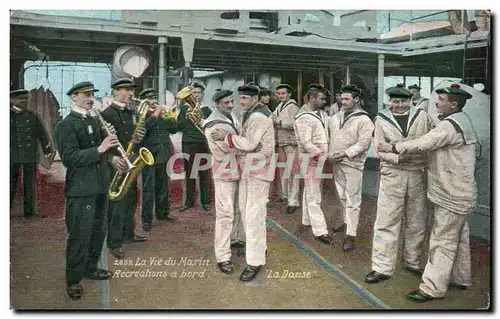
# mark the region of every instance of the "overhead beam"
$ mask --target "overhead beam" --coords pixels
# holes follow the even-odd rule
[[[414,56],[425,55],[435,53],[448,52],[452,51],[463,50],[464,44],[465,43],[460,43],[462,44],[457,44],[452,46],[436,47],[432,48],[415,50],[411,51],[406,51],[401,55],[404,56]],[[485,47],[485,43],[468,43],[467,46],[468,49]]]
[[[104,46],[93,43],[88,43],[87,45],[83,45],[75,46],[67,44],[64,42],[57,43],[57,42],[46,43],[40,42],[33,42],[33,46],[34,45],[43,51],[43,49],[50,51],[50,50],[71,51],[82,52],[80,51],[97,52],[102,52],[109,53],[113,54],[119,46],[117,45]]]
[[[204,52],[208,51],[215,52],[230,52],[231,54],[236,53],[244,55],[248,55],[253,56],[260,57],[268,55],[280,59],[280,60],[284,57],[293,57],[297,60],[300,59],[296,57],[307,57],[315,59],[319,58],[332,59],[338,59],[351,60],[353,59],[365,61],[372,61],[376,60],[376,55],[369,57],[363,57],[357,56],[355,52],[351,55],[339,54],[340,55],[331,54],[327,55],[323,54],[317,54],[312,50],[308,48],[303,48],[300,50],[295,49],[279,52],[274,52],[262,50],[255,50],[250,46],[245,50],[244,48],[238,49],[221,46],[217,48],[208,48],[199,46],[195,48],[195,56],[199,54],[199,52]]]
[[[50,61],[69,62],[75,62],[98,63],[111,63],[113,55],[97,55],[91,56],[87,54],[77,55],[79,54],[73,54],[61,53],[59,54],[54,54],[49,56]],[[33,61],[32,59],[28,59],[28,60]]]
[[[154,46],[158,43],[155,42],[155,37],[129,35],[123,35],[101,32],[96,32],[77,30],[69,30],[46,27],[42,28],[30,27],[24,27],[12,26],[10,33],[10,37],[16,37],[49,40],[65,40],[79,42],[89,42],[110,43]]]
[[[277,63],[281,64],[288,63],[294,64],[301,63],[328,64],[326,65],[335,64],[340,65],[344,65],[349,60],[335,59],[319,59],[312,57],[305,57],[307,56],[299,57],[280,57],[258,56],[233,55],[213,54],[195,54],[194,60],[215,59],[226,59],[249,62],[256,61],[261,61]],[[375,61],[370,61],[366,64],[375,64]]]
[[[197,59],[193,62],[198,63],[203,63],[207,64],[212,63],[223,63],[238,64],[247,65],[250,67],[257,64],[262,65],[274,66],[278,66],[283,67],[288,66],[297,70],[299,69],[320,68],[328,68],[338,66],[342,66],[346,64],[335,62],[325,62],[321,63],[308,61],[306,62],[301,62],[297,61],[294,63],[281,63],[277,61],[273,60],[267,60],[257,59],[253,60],[249,59],[237,59],[226,57],[208,57],[203,59]]]

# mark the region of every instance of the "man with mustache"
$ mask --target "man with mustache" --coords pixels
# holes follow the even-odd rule
[[[153,206],[157,220],[164,220],[172,222],[176,220],[170,214],[169,187],[169,177],[166,170],[167,162],[172,154],[173,148],[170,135],[177,133],[177,122],[173,119],[164,119],[160,118],[160,114],[165,108],[160,106],[152,107],[157,101],[157,91],[149,88],[139,93],[139,100],[148,99],[151,106],[150,111],[151,113],[145,124],[146,133],[142,145],[148,149],[153,155],[155,160],[154,165],[149,166],[145,166],[142,172],[143,182],[142,202],[143,206],[141,219],[143,231],[150,231],[152,227],[153,215]]]
[[[345,232],[345,236],[343,246],[343,251],[351,251],[355,249],[355,240],[357,233],[357,229],[359,222],[361,203],[363,171],[369,148],[371,143],[374,126],[367,112],[362,109],[360,105],[360,99],[361,91],[356,85],[348,85],[341,88],[342,110],[331,117],[329,122],[330,134],[329,157],[334,163],[333,167],[335,183],[343,211],[343,225],[334,229],[334,232]]]
[[[273,124],[270,113],[266,106],[258,102],[258,97],[260,90],[258,86],[251,84],[238,87],[239,102],[244,110],[242,121],[242,129],[240,135],[232,134],[224,130],[214,130],[210,136],[217,141],[223,140],[226,145],[237,152],[237,160],[241,169],[241,175],[239,186],[238,200],[246,235],[246,266],[240,277],[240,281],[250,281],[254,279],[266,262],[267,241],[266,236],[266,217],[270,183],[274,176],[274,152],[275,144]]]
[[[186,173],[185,190],[185,202],[179,211],[182,212],[191,210],[194,206],[194,192],[196,185],[195,181],[199,176],[199,198],[202,210],[208,212],[211,208],[211,196],[210,192],[211,182],[208,170],[198,170],[199,175],[191,179],[191,174],[193,169],[194,161],[196,154],[209,154],[209,149],[206,137],[200,131],[187,117],[188,105],[182,104],[177,118],[178,124],[178,128],[182,133],[182,152],[189,155],[189,159],[184,159],[184,168]],[[205,89],[200,83],[194,83],[192,95],[198,105],[201,105]],[[208,106],[200,106],[204,119],[208,117],[212,111]]]
[[[302,205],[302,223],[301,230],[310,226],[314,235],[317,240],[326,244],[331,244],[332,238],[328,233],[327,225],[325,219],[324,213],[321,209],[321,177],[322,171],[317,172],[324,167],[318,164],[320,157],[328,155],[328,128],[325,122],[327,117],[325,112],[320,109],[326,104],[327,91],[322,85],[312,84],[309,88],[307,95],[307,103],[299,111],[295,118],[295,133],[297,137],[299,151],[301,160],[308,161],[304,179],[304,187]]]
[[[428,133],[416,139],[407,141],[401,141],[391,145],[385,142],[380,142],[378,148],[384,152],[392,152],[396,154],[417,154],[421,152],[429,154],[428,184],[427,197],[433,204],[433,221],[430,232],[429,245],[429,257],[422,278],[422,282],[418,289],[408,294],[408,298],[415,302],[425,302],[435,299],[445,298],[449,285],[463,290],[471,285],[471,264],[468,217],[475,209],[477,205],[477,187],[475,179],[476,146],[479,142],[473,126],[469,118],[463,111],[468,99],[472,98],[471,94],[461,88],[458,83],[450,86],[436,90],[437,95],[436,110],[440,123]]]
[[[108,246],[113,256],[118,259],[124,259],[123,243],[143,242],[147,240],[147,237],[135,234],[135,218],[134,216],[137,203],[137,181],[132,182],[128,193],[120,201],[110,201],[108,215],[109,222],[108,229]],[[138,118],[136,113],[130,106],[136,85],[129,78],[121,78],[113,82],[111,86],[113,90],[114,99],[110,105],[101,112],[103,118],[115,128],[117,137],[124,149],[127,149],[129,143],[132,139],[136,145],[141,142],[145,133],[144,129],[138,136],[133,136]],[[124,172],[128,169],[124,161],[116,161],[115,166],[120,172]],[[112,179],[117,170],[112,169],[111,173]]]
[[[365,278],[366,283],[376,283],[391,278],[394,272],[399,249],[399,236],[403,218],[405,222],[404,229],[404,249],[402,258],[405,268],[413,273],[421,274],[421,260],[423,253],[423,246],[427,231],[429,214],[426,203],[426,182],[425,175],[428,162],[426,154],[400,155],[389,152],[383,152],[378,149],[378,143],[383,142],[395,143],[415,139],[428,133],[433,126],[432,121],[424,110],[410,106],[410,99],[413,94],[400,83],[395,87],[389,88],[386,92],[389,97],[390,110],[382,110],[377,116],[375,122],[374,147],[380,159],[380,182],[377,206],[377,215],[374,227],[372,255],[372,270]]]
[[[72,300],[80,299],[83,293],[83,289],[80,283],[84,277],[95,280],[107,280],[112,276],[112,272],[97,267],[106,233],[106,213],[108,201],[107,193],[110,181],[110,172],[108,164],[109,159],[115,167],[125,165],[120,157],[113,154],[111,150],[119,144],[117,136],[113,135],[104,137],[100,123],[89,114],[94,102],[94,92],[98,91],[91,82],[81,82],[75,84],[66,94],[71,97],[73,103],[71,113],[58,123],[55,129],[54,136],[61,160],[66,169],[65,189],[66,205],[66,222],[68,235],[66,251],[66,271],[67,293]]]
[[[224,273],[229,274],[233,273],[233,265],[230,259],[231,255],[231,248],[237,249],[240,256],[244,256],[244,231],[238,204],[238,185],[240,177],[240,173],[236,160],[236,154],[235,149],[230,148],[222,141],[216,141],[211,137],[211,133],[219,129],[224,130],[232,134],[238,134],[241,130],[241,126],[236,116],[233,112],[233,91],[222,89],[218,89],[212,98],[215,103],[215,109],[208,118],[204,121],[203,126],[212,155],[212,172],[215,188],[215,204],[216,214],[214,248],[219,269]]]
[[[297,141],[294,130],[294,120],[299,110],[299,106],[295,100],[291,99],[291,95],[293,91],[292,86],[285,84],[281,84],[276,87],[277,93],[280,103],[274,111],[272,117],[277,134],[276,136],[280,158],[287,163],[291,163],[297,157]],[[291,214],[295,212],[299,205],[299,180],[297,176],[289,169],[278,169],[281,183],[281,193],[282,199],[287,201],[287,206],[286,213]]]

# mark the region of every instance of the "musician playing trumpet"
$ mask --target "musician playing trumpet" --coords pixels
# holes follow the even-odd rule
[[[169,177],[166,170],[166,166],[169,159],[173,152],[173,146],[169,135],[177,133],[177,124],[175,119],[171,118],[165,118],[165,114],[166,108],[158,105],[156,100],[158,95],[156,90],[152,89],[145,89],[138,95],[141,100],[147,99],[150,106],[149,110],[150,114],[145,124],[146,132],[142,145],[151,151],[154,157],[154,165],[144,167],[142,172],[143,182],[143,188],[142,197],[143,203],[142,216],[142,227],[144,231],[150,231],[152,227],[153,213],[153,206],[155,211],[156,220],[161,220],[174,221],[175,219],[170,216],[169,187]]]
[[[70,298],[74,300],[82,297],[83,289],[80,283],[84,276],[90,279],[99,280],[105,280],[110,278],[112,273],[106,270],[96,268],[100,257],[106,233],[106,213],[108,201],[107,194],[110,182],[110,172],[108,164],[108,158],[117,169],[119,165],[123,165],[121,158],[112,154],[110,150],[118,146],[119,142],[115,135],[105,136],[101,131],[101,126],[98,121],[88,114],[93,105],[94,92],[98,91],[91,82],[81,82],[75,84],[67,93],[73,101],[73,106],[70,114],[58,123],[54,132],[54,139],[63,164],[66,168],[65,192],[66,202],[66,222],[68,235],[66,251],[66,274],[67,292]]]
[[[124,258],[123,243],[140,242],[146,241],[148,237],[140,236],[135,234],[135,220],[134,215],[137,202],[137,182],[133,181],[130,186],[129,190],[126,194],[123,199],[116,201],[110,201],[108,215],[108,246],[113,256],[118,259]],[[143,130],[134,136],[134,132],[138,118],[135,111],[129,107],[136,86],[129,78],[122,78],[113,82],[111,86],[113,90],[114,98],[113,102],[106,108],[102,110],[101,114],[105,121],[111,124],[116,131],[117,136],[121,145],[126,148],[132,139],[136,145],[135,149],[137,149],[144,136],[145,131]],[[120,172],[125,172],[128,168],[123,160],[122,162],[117,162],[117,167]],[[115,175],[116,171],[112,169],[111,176]]]

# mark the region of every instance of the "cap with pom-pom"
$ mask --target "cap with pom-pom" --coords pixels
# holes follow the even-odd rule
[[[361,90],[355,85],[347,85],[341,88],[341,93],[350,93],[358,96],[361,95]]]
[[[324,85],[320,84],[310,84],[308,88],[308,92],[318,91],[324,93],[326,95],[330,95],[330,92]]]
[[[421,90],[421,87],[419,85],[415,84],[410,86],[407,88],[411,90],[412,89]]]
[[[467,100],[468,99],[472,98],[472,95],[466,91],[461,88],[459,84],[455,83],[454,83],[449,87],[441,88],[436,90],[436,93],[439,94],[446,94],[457,95],[466,96]]]
[[[292,86],[288,84],[280,84],[276,86],[276,90],[283,89],[287,89],[289,93],[290,92],[293,92],[294,90]]]
[[[257,96],[258,96],[260,92],[260,88],[252,83],[250,83],[243,86],[238,87],[238,91],[240,95]]]
[[[413,96],[413,95],[409,90],[405,88],[403,84],[399,83],[399,84],[386,90],[386,94],[390,97],[409,98]]]
[[[213,99],[214,102],[218,102],[218,101],[222,100],[222,99],[232,95],[234,92],[230,90],[227,90],[222,88],[218,88],[217,90],[216,88],[216,93],[214,94]]]

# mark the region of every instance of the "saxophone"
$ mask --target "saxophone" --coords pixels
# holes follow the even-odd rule
[[[132,183],[138,176],[146,165],[150,166],[154,164],[154,156],[146,147],[140,148],[138,156],[133,161],[132,166],[126,173],[116,172],[110,185],[109,192],[109,198],[113,201],[119,201],[126,195]],[[138,122],[134,131],[134,135],[136,135],[145,123],[149,108],[149,103],[146,99],[142,100],[138,108],[139,118]],[[132,139],[129,143],[126,152],[123,154],[129,163],[134,156],[133,149],[136,143],[137,142]]]
[[[204,116],[202,111],[200,107],[192,95],[193,91],[192,87],[188,86],[179,91],[175,98],[179,99],[182,102],[187,103],[188,107],[186,114],[189,121],[203,134],[205,133],[202,128],[202,124],[204,120]]]
[[[93,113],[97,119],[98,119],[105,131],[108,136],[112,135],[116,135],[116,132],[113,126],[105,120],[97,109],[91,109],[91,113]],[[121,158],[124,159],[127,165],[129,171],[133,168],[133,164],[130,162],[122,145],[119,143],[117,147],[117,149],[119,153]]]

